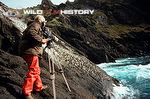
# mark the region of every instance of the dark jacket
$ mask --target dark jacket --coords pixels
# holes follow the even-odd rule
[[[22,41],[21,46],[21,54],[27,54],[38,55],[38,56],[42,55],[43,50],[42,47],[42,40],[43,38],[41,26],[39,23],[35,22],[32,23],[27,27],[23,33]]]

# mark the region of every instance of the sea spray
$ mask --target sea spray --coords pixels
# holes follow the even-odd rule
[[[107,74],[119,80],[121,84],[122,85],[118,86],[114,85],[113,90],[113,95],[115,96],[110,98],[113,99],[150,99],[150,80],[150,64],[146,64],[149,63],[150,63],[150,57],[148,56],[145,57],[133,58],[119,59],[117,60],[113,63],[103,63],[98,65],[100,68],[107,72]]]

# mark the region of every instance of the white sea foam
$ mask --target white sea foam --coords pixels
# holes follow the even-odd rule
[[[113,90],[113,94],[112,92],[113,96],[113,97],[110,98],[112,99],[139,99],[139,96],[136,95],[139,94],[139,91],[134,89],[131,87],[123,86],[121,83],[120,86],[118,86],[114,85]]]
[[[118,86],[114,85],[111,99],[148,99],[150,96],[150,77],[150,64],[144,65],[140,65],[143,64],[150,62],[150,57],[146,56],[148,57],[132,58],[120,59],[115,61],[114,63],[104,63],[96,65],[98,66],[102,69],[107,72],[107,74],[119,80],[121,84],[122,85]]]

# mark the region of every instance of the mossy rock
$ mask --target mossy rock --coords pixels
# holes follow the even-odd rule
[[[47,24],[51,26],[60,26],[64,23],[62,23],[55,18],[54,19],[48,22]]]

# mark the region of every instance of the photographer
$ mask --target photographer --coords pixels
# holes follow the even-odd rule
[[[45,23],[46,22],[44,17],[41,15],[37,15],[34,20],[26,29],[23,33],[23,37],[22,39],[23,43],[21,47],[22,56],[27,63],[28,65],[28,70],[22,89],[22,91],[25,96],[26,99],[33,99],[31,93],[33,90],[38,91],[40,91],[47,88],[47,86],[42,84],[42,82],[40,76],[39,58],[42,54],[43,50],[42,48],[42,44],[48,43],[49,39],[43,39],[42,27],[44,27]]]

